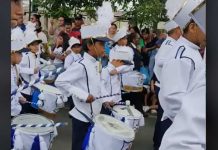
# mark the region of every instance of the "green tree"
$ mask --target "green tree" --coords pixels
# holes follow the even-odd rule
[[[113,8],[115,12],[117,9],[117,5],[121,6],[123,11],[125,12],[125,15],[119,19],[130,19],[130,23],[132,24],[136,24],[141,28],[145,26],[150,27],[156,27],[158,22],[161,21],[165,21],[166,19],[165,15],[166,13],[164,6],[166,0],[109,0],[112,4],[112,8]],[[74,14],[85,12],[89,18],[95,18],[96,16],[96,11],[97,7],[101,5],[103,1],[104,0],[35,0],[35,2],[38,6],[42,8],[45,15],[49,17],[57,18],[60,16],[69,16],[73,17]]]

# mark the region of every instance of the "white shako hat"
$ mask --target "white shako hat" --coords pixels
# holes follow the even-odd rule
[[[173,20],[169,20],[169,21],[165,23],[164,28],[167,32],[168,32],[180,26]]]
[[[168,16],[170,20],[174,20],[181,28],[182,29],[184,29],[188,24],[191,20],[190,13],[204,0],[167,0],[166,5],[167,12],[167,16]]]
[[[117,33],[116,33],[112,39],[114,42],[118,42],[121,38],[125,37],[128,33],[127,31],[127,27],[123,27],[119,29]]]
[[[206,32],[206,2],[207,1],[203,0],[201,4],[198,5],[200,6],[198,6],[190,13],[190,17],[194,20],[197,25],[198,23],[198,25],[205,34]]]
[[[132,61],[131,63],[132,59],[132,52],[131,54],[132,49],[130,47],[126,46],[118,46],[120,47],[115,50],[117,51],[114,51],[110,58],[110,60],[121,60],[123,61],[125,65],[133,65]]]

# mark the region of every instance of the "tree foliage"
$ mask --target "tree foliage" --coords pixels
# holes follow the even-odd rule
[[[120,19],[129,19],[131,24],[136,24],[141,28],[144,26],[151,27],[155,27],[155,26],[159,21],[163,21],[166,20],[165,13],[164,4],[166,0],[109,0],[112,4],[114,11],[115,11],[119,10],[117,6],[121,6],[121,10],[125,11],[125,15]],[[47,16],[50,17],[57,18],[60,16],[69,16],[73,17],[75,15],[73,14],[82,13],[86,13],[88,17],[92,18],[96,17],[95,13],[98,6],[102,4],[103,0],[34,0],[34,4],[35,2],[39,7],[43,9],[43,13]]]

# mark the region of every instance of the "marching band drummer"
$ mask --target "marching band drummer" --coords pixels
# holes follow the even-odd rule
[[[22,39],[18,39],[21,37],[17,37],[15,36],[19,36],[19,32],[17,35],[17,32],[13,32],[11,36],[12,39],[11,44],[11,92],[17,89],[22,83],[21,79],[20,78],[20,68],[18,64],[21,62],[22,58],[22,54],[21,49],[23,49],[24,45]],[[19,91],[18,93],[17,93],[11,97],[11,116],[12,118],[15,116],[19,115],[21,111],[22,107],[21,107],[20,103],[24,104],[26,101],[26,100]]]
[[[65,58],[64,67],[66,69],[74,62],[81,58],[81,53],[80,55],[81,49],[82,49],[81,44],[79,40],[73,37],[71,37],[69,41],[69,45],[70,45],[68,49],[66,49],[70,51],[70,54]]]
[[[115,69],[121,66],[126,65],[133,65],[131,62],[131,53],[128,51],[126,51],[126,47],[121,47],[114,52],[112,58],[111,56],[112,61],[108,63],[108,65],[104,68],[102,69],[101,78],[102,82],[101,83],[102,87],[101,88],[104,94],[105,93],[107,95],[111,95],[115,94],[120,93],[120,95],[118,95],[102,99],[103,103],[102,109],[101,112],[102,114],[106,114],[110,115],[111,113],[110,109],[114,104],[122,100],[121,95],[121,78],[120,74],[122,73],[121,71],[119,74],[111,75],[110,72]]]
[[[124,73],[130,71],[132,71],[134,67],[133,56],[134,56],[134,52],[131,47],[127,46],[128,42],[127,37],[127,29],[128,28],[124,27],[120,29],[119,30],[115,35],[112,40],[115,42],[114,46],[110,51],[109,55],[109,59],[110,63],[112,61],[114,52],[116,52],[120,47],[123,48],[121,47],[126,47],[126,51],[130,51],[128,52],[131,53],[131,59],[132,65],[125,65],[118,67],[110,72],[112,76],[113,75],[123,72],[121,73]]]
[[[199,5],[199,1],[188,0],[188,1],[181,0],[174,3],[179,6],[175,12],[175,8],[171,8],[174,1],[167,1],[166,6],[168,10],[168,14],[172,20],[173,19],[183,30],[183,36],[178,39],[176,44],[171,48],[175,50],[170,53],[169,59],[163,66],[160,79],[161,85],[160,89],[159,98],[160,104],[163,109],[162,121],[167,122],[169,128],[172,123],[175,117],[180,110],[184,97],[187,93],[190,88],[192,88],[192,79],[196,77],[198,72],[197,71],[202,65],[203,60],[200,54],[199,50],[201,44],[205,42],[205,36],[198,26],[191,18],[189,14],[195,7]]]
[[[20,62],[20,66],[22,69],[21,78],[26,85],[28,83],[39,78],[39,71],[40,61],[40,57],[38,53],[39,49],[39,45],[42,41],[38,39],[35,32],[28,32],[25,36],[25,45],[26,43],[28,50],[29,48],[29,52],[23,53],[23,57],[21,63]],[[28,87],[21,92],[23,96],[27,99],[27,101],[31,102],[32,100],[33,89],[30,87]],[[22,105],[22,112],[20,113],[38,113],[38,110],[34,108],[29,104],[26,104]]]
[[[192,85],[189,89],[186,95],[183,99],[182,105],[181,109],[176,116],[172,125],[166,132],[163,138],[163,141],[161,145],[160,150],[198,150],[205,150],[206,148],[206,91],[206,78],[205,74],[206,70],[206,60],[205,56],[203,62],[196,71],[196,75],[191,81]],[[206,4],[205,0],[197,6],[197,7],[193,9],[192,13],[190,15],[199,28],[195,35],[198,35],[204,33],[205,35],[206,25]],[[186,125],[181,125],[184,124]]]
[[[159,93],[160,88],[161,84],[160,77],[161,79],[161,71],[165,62],[167,62],[169,58],[168,57],[171,52],[175,50],[171,48],[175,45],[176,41],[179,39],[182,34],[182,32],[179,26],[175,21],[171,20],[167,22],[166,21],[165,28],[166,32],[167,30],[168,36],[159,49],[155,57],[155,61],[154,72],[156,77],[158,81],[157,80],[155,84],[157,88],[156,92],[157,91],[156,95],[160,94]],[[154,143],[154,147],[157,148],[160,146],[161,142],[164,132],[165,128],[168,128],[168,124],[164,122],[161,122],[161,118],[163,114],[163,110],[159,103],[158,105],[158,109],[157,118],[155,126],[154,136],[153,139]]]
[[[72,141],[72,150],[81,150],[83,141],[90,125],[88,118],[92,119],[95,115],[99,114],[103,103],[99,100],[95,100],[95,97],[101,96],[101,81],[100,74],[101,70],[100,65],[98,59],[104,55],[104,46],[105,42],[109,40],[106,36],[106,31],[100,30],[98,25],[93,25],[91,26],[83,26],[81,29],[81,33],[83,41],[84,47],[84,54],[83,58],[74,63],[64,72],[58,76],[55,83],[56,87],[60,89],[62,92],[68,96],[72,95],[73,100],[75,107],[69,112],[72,117],[72,128],[73,126],[72,132],[73,136]]]

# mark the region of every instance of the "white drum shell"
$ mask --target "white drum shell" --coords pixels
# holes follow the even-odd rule
[[[125,123],[130,127],[135,130],[137,130],[140,126],[144,126],[144,118],[142,114],[142,113],[137,110],[132,106],[130,106],[130,108],[133,114],[133,116],[131,116],[125,113],[120,112],[121,109],[127,107],[124,105],[117,105],[112,108],[116,111],[112,111],[112,115],[115,116],[113,117],[119,120],[124,122]]]
[[[140,73],[136,71],[130,71],[132,72],[123,73],[122,76],[122,84],[125,86],[139,87],[143,87],[144,79],[144,78],[143,74]]]
[[[46,65],[45,67],[41,68],[40,72],[42,76],[43,75],[44,77],[44,75],[56,70],[56,69],[55,65]],[[53,76],[50,76],[46,78],[45,79],[45,80],[50,81],[54,81],[56,77],[56,75],[51,75]]]
[[[135,137],[135,134],[133,130],[123,123],[118,120],[114,119],[117,121],[115,122],[119,122],[120,126],[128,130],[129,133],[124,137],[124,136],[115,135],[115,134],[109,131],[105,128],[104,128],[102,124],[100,124],[97,122],[95,122],[95,124],[90,135],[89,146],[86,150],[127,150],[131,145]],[[113,118],[113,117],[105,115],[100,115],[106,118],[112,117],[109,119]],[[99,114],[98,116],[100,116]]]
[[[50,147],[52,142],[54,138],[57,134],[57,130],[56,127],[31,128],[23,128],[19,127],[21,128],[16,128],[16,132],[14,133],[18,133],[19,131],[19,136],[21,137],[21,141],[23,141],[22,146],[23,144],[23,149],[21,150],[30,150],[34,141],[34,138],[38,135],[43,138],[48,148]],[[33,114],[22,114],[24,115],[20,115],[12,119],[12,124],[50,124],[50,123],[54,124],[54,122],[42,116]],[[16,136],[15,134],[15,138],[14,143],[18,142],[17,141]],[[16,150],[16,146],[14,149]]]

